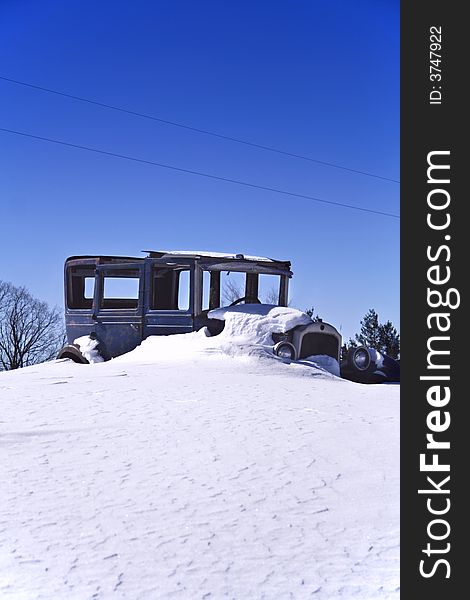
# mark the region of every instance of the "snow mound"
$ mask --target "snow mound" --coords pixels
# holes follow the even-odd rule
[[[301,363],[311,365],[326,371],[340,378],[340,367],[338,361],[332,357],[327,355],[314,355],[300,361]]]
[[[308,315],[296,309],[272,305],[260,304],[248,304],[214,309],[207,314],[211,318],[225,321],[225,327],[221,335],[227,338],[243,338],[246,343],[259,344],[273,344],[271,333],[282,333],[288,331],[297,326],[310,324],[312,320]]]
[[[89,336],[83,336],[74,340],[74,344],[78,345],[81,353],[88,361],[90,363],[97,363],[105,361],[99,353],[98,348],[99,342],[96,338],[94,339]]]
[[[271,334],[285,332],[298,325],[305,325],[313,322],[306,314],[296,309],[271,305],[253,304],[247,304],[238,306],[215,309],[209,312],[209,318],[226,321],[224,329],[218,336],[211,336],[207,328],[191,333],[163,336],[152,336],[143,341],[136,349],[114,360],[126,362],[184,359],[203,355],[208,356],[245,356],[255,354],[268,354],[272,356],[273,339]]]

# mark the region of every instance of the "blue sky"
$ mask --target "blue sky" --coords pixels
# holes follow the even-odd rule
[[[0,11],[1,75],[110,104],[399,180],[399,2],[383,0],[350,2],[285,1],[189,2],[126,2],[1,0]],[[382,319],[399,323],[399,220],[252,189],[28,139],[0,132],[0,279],[27,286],[33,294],[53,304],[62,305],[62,265],[68,255],[93,253],[139,255],[140,249],[202,249],[260,254],[293,261],[294,278],[291,287],[293,304],[303,309],[312,306],[347,337],[359,329],[359,319],[373,306]],[[1,127],[17,130],[261,185],[398,214],[399,210],[399,185],[267,152],[0,81]]]

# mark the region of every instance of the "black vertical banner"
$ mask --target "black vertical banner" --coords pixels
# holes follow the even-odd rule
[[[423,3],[401,3],[401,268],[402,278],[401,365],[402,369],[401,414],[401,597],[405,599],[461,598],[468,595],[467,577],[469,576],[467,536],[469,516],[464,517],[469,501],[465,488],[470,469],[465,465],[470,457],[470,434],[467,416],[470,399],[467,389],[470,381],[470,324],[466,314],[467,279],[470,275],[469,222],[466,216],[470,199],[464,183],[470,172],[468,112],[465,87],[469,70],[465,61],[470,55],[466,47],[470,38],[463,11],[464,3],[431,1]]]

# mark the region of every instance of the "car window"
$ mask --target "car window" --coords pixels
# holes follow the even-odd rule
[[[221,272],[221,295],[220,302],[221,306],[228,306],[236,300],[245,296],[245,287],[246,273],[232,271],[230,272]]]
[[[210,272],[208,271],[203,271],[203,289],[202,306],[202,310],[208,310],[209,308],[210,290]]]
[[[95,281],[95,265],[80,267],[72,267],[68,269],[67,276],[67,304],[68,308],[77,309],[82,309],[91,308],[93,300]]]
[[[238,299],[246,297],[246,285],[247,275],[245,272],[231,271],[222,271],[220,274],[220,300],[219,305],[223,307],[228,306]],[[258,277],[258,290],[257,297],[261,303],[279,305],[280,279],[280,275],[261,274],[256,277]],[[211,275],[211,271],[203,271],[203,278],[202,310],[207,310],[210,306],[210,295]],[[256,290],[256,281],[254,284]]]
[[[178,297],[178,304],[177,306],[178,310],[182,310],[187,311],[190,307],[190,270],[184,270],[179,272]]]
[[[259,277],[258,297],[262,303],[278,305],[279,303],[280,280],[280,276],[276,275],[266,274],[260,274]]]
[[[177,269],[166,266],[157,265],[153,267],[152,271],[151,286],[151,298],[150,307],[154,310],[177,310],[188,311],[190,308],[190,269]]]
[[[93,299],[95,286],[95,277],[85,277],[84,282],[84,298],[88,300]]]
[[[136,308],[138,304],[140,280],[139,274],[139,270],[135,269],[120,269],[116,270],[105,271],[103,279],[103,293],[101,303],[101,308],[113,308],[117,309],[128,308]]]
[[[138,299],[139,285],[139,278],[109,277],[104,277],[104,288],[103,295],[104,299],[128,299],[133,300]]]

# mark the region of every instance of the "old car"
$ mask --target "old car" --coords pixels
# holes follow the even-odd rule
[[[87,337],[93,341],[101,360],[108,360],[131,351],[149,336],[188,333],[206,327],[211,335],[218,335],[224,329],[224,322],[211,317],[210,313],[220,307],[237,305],[242,303],[287,306],[289,284],[292,274],[290,262],[241,254],[230,254],[184,251],[146,251],[146,257],[100,256],[72,256],[66,260],[64,269],[65,313],[67,343],[59,353],[58,358],[66,358],[81,363],[90,362],[77,340]],[[304,323],[288,331],[272,334],[274,354],[284,360],[300,360],[311,356],[326,355],[340,362],[341,335],[333,326],[318,319],[307,319]],[[345,376],[353,380],[356,370],[360,381],[364,381],[366,370],[356,367],[357,360],[353,357],[346,366]]]

